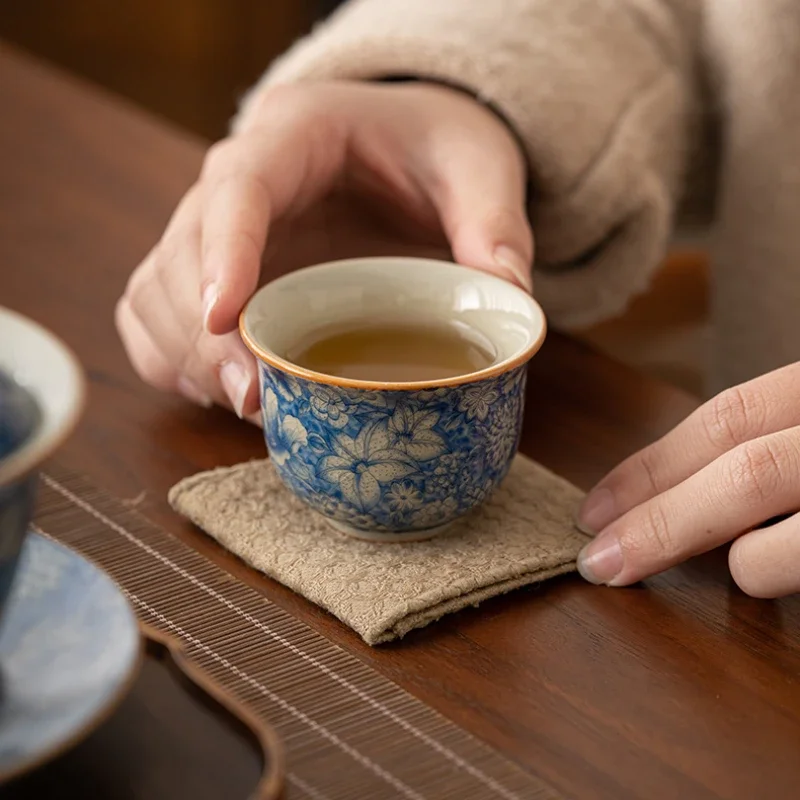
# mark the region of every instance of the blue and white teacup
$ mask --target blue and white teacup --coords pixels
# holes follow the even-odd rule
[[[500,278],[450,263],[412,258],[369,258],[335,262],[298,270],[263,287],[251,299],[240,318],[241,337],[258,359],[264,435],[272,462],[287,488],[341,530],[359,538],[382,542],[419,540],[433,536],[484,501],[505,477],[518,447],[524,407],[526,365],[545,339],[546,323],[541,307],[525,292]],[[287,360],[292,348],[318,331],[376,323],[403,325],[459,325],[476,334],[493,352],[493,362],[485,369],[456,377],[413,383],[390,383],[350,379],[313,372]]]
[[[37,474],[43,461],[52,455],[74,428],[83,408],[85,391],[83,373],[75,358],[62,342],[35,322],[0,306],[0,613],[8,597],[22,546],[32,516]]]

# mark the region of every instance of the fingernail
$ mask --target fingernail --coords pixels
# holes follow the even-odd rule
[[[178,389],[183,396],[192,402],[197,404],[205,408],[210,408],[213,404],[212,398],[202,390],[192,381],[184,376],[178,379]]]
[[[505,245],[500,245],[495,250],[493,255],[496,264],[510,272],[517,280],[528,292],[532,291],[533,285],[530,270],[530,265],[516,252],[511,248]]]
[[[220,368],[220,380],[237,416],[241,419],[243,416],[243,408],[247,393],[250,387],[251,379],[249,374],[242,365],[234,361],[228,361]]]
[[[209,327],[209,318],[219,299],[220,294],[219,289],[216,283],[210,283],[205,289],[202,296],[203,314],[203,328],[208,331]]]
[[[622,551],[618,540],[613,536],[601,535],[583,548],[578,556],[577,563],[578,571],[585,580],[595,585],[610,585],[623,569],[624,563]]]
[[[589,493],[582,505],[578,515],[578,526],[585,533],[595,535],[601,531],[617,517],[613,494],[607,488],[600,488]]]

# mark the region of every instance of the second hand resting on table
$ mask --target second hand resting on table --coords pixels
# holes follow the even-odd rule
[[[423,83],[375,85],[342,83],[281,87],[264,93],[244,128],[210,150],[199,179],[182,200],[159,243],[134,272],[117,309],[117,325],[131,361],[143,380],[163,390],[177,391],[201,405],[221,404],[254,421],[259,404],[255,368],[236,331],[238,313],[263,276],[299,263],[314,263],[357,254],[427,254],[451,251],[456,261],[493,272],[530,289],[533,240],[525,209],[526,164],[513,135],[496,115],[461,92]],[[739,587],[757,597],[775,597],[800,591],[800,520],[797,515],[760,529],[761,522],[797,511],[800,481],[800,363],[725,392],[702,407],[667,436],[621,464],[589,494],[580,515],[583,526],[597,535],[578,559],[581,572],[590,582],[626,586],[731,540],[730,570]]]

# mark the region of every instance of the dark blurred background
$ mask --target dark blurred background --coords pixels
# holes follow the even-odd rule
[[[208,138],[223,136],[239,96],[257,78],[271,60],[337,5],[336,0],[5,0],[0,3],[0,38],[19,46],[130,99],[165,118]]]

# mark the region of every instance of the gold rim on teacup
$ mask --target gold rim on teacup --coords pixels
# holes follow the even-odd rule
[[[416,391],[446,387],[452,387],[484,380],[504,374],[529,361],[540,349],[546,337],[547,327],[545,315],[536,301],[525,291],[505,280],[481,270],[443,261],[406,257],[367,257],[334,261],[307,267],[289,273],[267,284],[255,293],[242,311],[239,318],[239,329],[242,340],[253,355],[267,364],[288,374],[316,383],[346,388],[388,391]],[[483,369],[448,378],[410,382],[392,382],[352,379],[316,372],[296,364],[263,345],[248,328],[248,317],[266,293],[274,292],[285,284],[311,278],[314,274],[338,268],[373,266],[380,269],[388,269],[399,263],[412,264],[431,269],[456,269],[462,278],[471,274],[479,281],[491,283],[514,295],[526,305],[539,326],[539,332],[519,351]],[[503,314],[504,308],[493,309]]]

